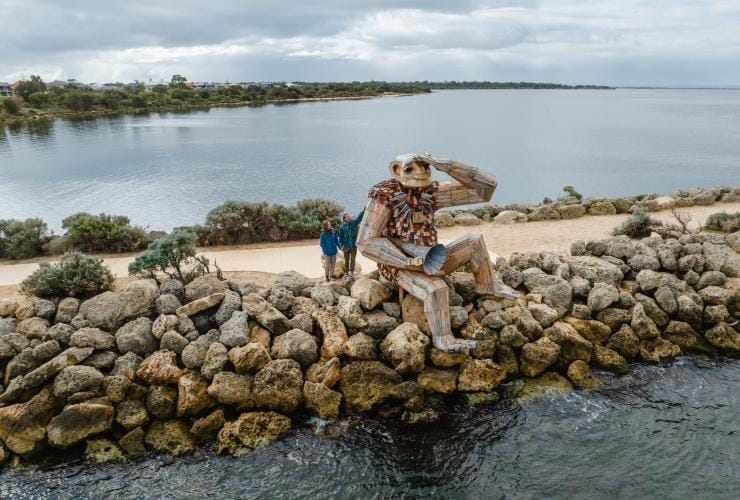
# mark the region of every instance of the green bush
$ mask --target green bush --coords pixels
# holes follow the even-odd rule
[[[573,198],[579,201],[582,199],[582,195],[578,192],[577,192],[573,186],[567,185],[562,188],[563,192],[568,195],[569,198]]]
[[[103,264],[102,260],[77,252],[70,252],[63,255],[58,264],[41,263],[38,269],[23,281],[21,285],[22,290],[26,293],[40,297],[88,297],[110,289],[114,278],[109,268]]]
[[[708,229],[730,233],[740,230],[740,212],[731,213],[723,212],[708,215],[704,227]]]
[[[19,107],[15,99],[11,98],[2,98],[2,104],[3,110],[7,113],[11,115],[16,115],[19,111]]]
[[[613,235],[626,235],[631,238],[639,238],[648,237],[656,226],[662,226],[662,222],[651,218],[647,212],[643,211],[638,211],[638,212],[618,226],[613,231]]]
[[[62,227],[68,231],[64,237],[67,247],[86,252],[109,252],[118,253],[143,249],[148,242],[145,231],[140,227],[131,225],[128,217],[105,214],[94,215],[82,212],[66,217],[62,223]]]
[[[23,221],[13,219],[9,220],[0,220],[0,257],[15,259],[31,258],[42,254],[44,245],[49,241],[48,228],[47,224],[40,219],[36,218],[30,218]]]
[[[49,103],[49,96],[44,92],[37,92],[30,95],[29,96],[28,100],[32,107],[37,108],[45,108]]]
[[[157,279],[159,273],[167,274],[170,278],[174,278],[187,283],[198,277],[210,272],[208,259],[202,255],[196,255],[195,241],[196,237],[193,233],[176,229],[170,234],[156,240],[148,245],[147,249],[133,261],[129,265],[128,269],[129,275],[135,275]]]

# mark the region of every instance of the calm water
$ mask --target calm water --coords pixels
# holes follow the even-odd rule
[[[152,457],[134,464],[90,466],[82,465],[0,472],[0,497],[101,498],[186,498],[207,497],[230,498],[475,498],[586,498],[736,498],[740,487],[740,429],[739,360],[708,361],[695,358],[681,358],[669,366],[633,367],[632,375],[620,380],[598,373],[607,383],[604,389],[592,393],[574,392],[566,396],[546,398],[521,405],[509,399],[492,406],[468,409],[458,405],[439,423],[411,427],[381,419],[349,420],[334,423],[315,433],[309,423],[292,430],[285,438],[238,458],[214,456],[204,451],[190,458]]]
[[[429,95],[361,101],[323,102],[256,108],[213,109],[207,112],[115,118],[79,123],[64,122],[0,131],[0,218],[40,216],[58,230],[64,217],[78,211],[126,214],[136,223],[158,229],[200,222],[211,208],[228,199],[290,203],[309,197],[334,198],[353,211],[362,205],[369,185],[387,176],[386,165],[397,153],[426,151],[479,165],[497,175],[500,184],[494,202],[539,202],[545,196],[556,197],[564,184],[572,184],[585,195],[605,196],[740,182],[740,91],[709,90],[523,91],[439,91]]]

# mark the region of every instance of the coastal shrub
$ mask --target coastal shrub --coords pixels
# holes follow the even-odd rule
[[[19,107],[15,99],[11,98],[2,98],[2,107],[5,112],[10,115],[15,115],[19,112]]]
[[[40,219],[36,218],[30,218],[23,221],[13,219],[7,220],[0,220],[0,257],[14,259],[21,259],[34,257],[42,254],[44,244],[46,244],[50,238],[47,224]]]
[[[62,226],[67,232],[64,238],[69,248],[87,252],[109,252],[118,253],[143,249],[148,242],[145,231],[140,227],[131,225],[128,217],[124,216],[111,215],[103,213],[97,215],[81,212],[63,219]]]
[[[73,111],[89,111],[93,109],[95,102],[95,94],[88,92],[69,91],[64,94],[62,99],[65,107]]]
[[[648,237],[656,226],[662,226],[661,222],[650,217],[648,213],[644,211],[638,211],[638,212],[618,226],[613,231],[613,235],[626,235],[631,238],[639,238]]]
[[[172,233],[150,243],[145,251],[129,264],[128,269],[129,275],[135,275],[157,279],[159,274],[163,273],[184,283],[188,283],[197,277],[202,276],[210,272],[208,259],[202,255],[196,255],[196,249],[195,245],[196,235],[190,232],[181,230],[176,230]]]
[[[730,233],[740,230],[740,212],[728,213],[723,211],[721,212],[712,214],[707,217],[704,227],[708,229]]]
[[[49,96],[44,92],[37,92],[29,95],[28,100],[32,107],[37,108],[44,108],[48,106],[49,102]]]
[[[577,192],[573,186],[567,185],[562,188],[562,190],[569,198],[573,198],[579,201],[584,197],[580,194],[582,193]]]
[[[21,288],[25,293],[41,297],[88,297],[110,289],[114,279],[109,267],[103,264],[102,260],[77,252],[64,253],[58,264],[41,263],[37,269],[21,283]]]

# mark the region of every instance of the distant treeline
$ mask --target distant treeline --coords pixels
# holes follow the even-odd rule
[[[440,82],[419,81],[415,82],[408,82],[408,85],[417,86],[431,90],[436,89],[613,89],[613,87],[598,85],[568,85],[552,83],[524,82],[502,82],[480,81],[450,81]]]

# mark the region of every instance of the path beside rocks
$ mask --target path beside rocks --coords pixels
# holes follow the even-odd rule
[[[481,232],[484,236],[489,250],[507,258],[515,251],[537,251],[568,252],[570,245],[573,241],[607,238],[615,226],[631,216],[625,214],[602,216],[586,216],[569,220],[542,221],[507,225],[488,223],[473,227],[459,226],[439,229],[440,241],[450,241],[472,230]],[[241,271],[258,271],[272,273],[294,270],[312,278],[320,277],[323,271],[320,262],[320,251],[317,242],[290,243],[269,246],[249,246],[235,249],[220,247],[211,247],[202,250],[210,260],[217,263],[224,272]],[[18,284],[38,267],[38,262],[50,259],[39,259],[30,261],[0,264],[0,297],[14,292],[10,286]],[[712,206],[700,206],[681,209],[692,215],[694,224],[703,223],[710,214],[723,211],[730,212],[740,211],[740,203],[723,203]],[[135,258],[136,254],[103,258],[117,277],[126,277],[128,264]],[[364,272],[374,270],[375,264],[358,254],[357,258]],[[672,218],[670,211],[652,212],[650,216],[669,222]]]

